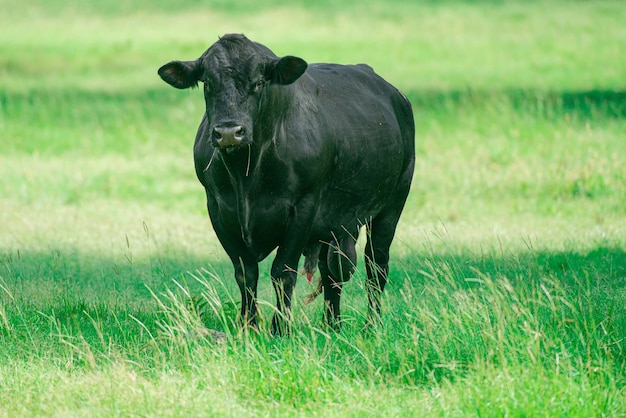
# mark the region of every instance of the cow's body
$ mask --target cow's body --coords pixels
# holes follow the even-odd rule
[[[340,285],[350,278],[356,259],[354,244],[361,225],[369,227],[366,255],[372,313],[379,310],[378,298],[387,280],[389,247],[410,186],[414,163],[414,127],[411,107],[407,99],[366,65],[346,66],[330,64],[309,64],[295,57],[278,58],[266,48],[239,35],[228,35],[222,38],[195,62],[173,62],[161,68],[160,75],[168,82],[182,89],[203,80],[207,109],[197,133],[194,149],[196,173],[206,190],[208,209],[216,234],[233,263],[242,295],[242,315],[247,322],[256,325],[256,292],[259,262],[278,247],[271,273],[277,293],[279,314],[273,322],[273,332],[282,331],[282,314],[288,314],[299,261],[302,253],[308,257],[306,266],[309,271],[318,263],[327,306],[327,319],[335,324],[339,316]]]

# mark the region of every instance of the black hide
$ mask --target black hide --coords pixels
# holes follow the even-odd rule
[[[356,262],[355,242],[361,226],[366,225],[367,239],[365,254],[371,319],[379,316],[379,299],[387,280],[390,245],[411,184],[414,166],[414,124],[411,106],[406,97],[366,65],[307,64],[304,60],[291,56],[279,58],[267,48],[240,35],[225,35],[195,61],[173,61],[159,68],[162,79],[177,88],[188,88],[203,83],[206,109],[196,136],[194,154],[196,173],[206,191],[208,210],[215,232],[233,264],[242,299],[241,314],[245,325],[257,326],[257,294],[258,262],[277,249],[271,272],[277,296],[277,311],[272,323],[273,333],[285,332],[301,255],[306,255],[305,267],[309,278],[317,265],[326,304],[325,315],[331,324],[338,325],[342,284],[349,280]]]

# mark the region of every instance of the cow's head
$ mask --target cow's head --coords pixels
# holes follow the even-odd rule
[[[161,67],[158,72],[162,80],[175,87],[181,89],[197,86],[198,82],[203,82],[207,117],[214,146],[231,150],[241,145],[250,145],[253,140],[253,125],[265,90],[271,85],[288,85],[297,80],[306,70],[308,64],[300,58],[292,56],[278,57],[262,45],[252,42],[242,35],[225,35],[214,44],[196,61],[173,61]]]

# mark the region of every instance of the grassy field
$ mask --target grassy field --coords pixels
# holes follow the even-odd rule
[[[209,2],[159,0],[128,2],[0,0],[0,349],[0,416],[626,416],[626,19],[622,0],[572,1],[335,1]],[[367,310],[362,263],[344,293],[346,324],[340,333],[323,328],[321,299],[306,307],[299,302],[310,289],[304,279],[298,284],[294,331],[290,339],[240,333],[234,323],[239,297],[229,264],[210,227],[201,186],[194,177],[191,146],[203,109],[202,91],[178,92],[160,81],[155,70],[169,60],[197,58],[221,33],[240,32],[282,54],[298,55],[310,62],[368,63],[411,98],[417,123],[417,164],[412,190],[392,248],[392,269],[383,309],[383,325],[370,334],[361,333]],[[263,263],[260,284],[263,317],[270,318],[274,301],[267,262]],[[218,345],[204,335],[206,327],[227,332],[227,342]]]

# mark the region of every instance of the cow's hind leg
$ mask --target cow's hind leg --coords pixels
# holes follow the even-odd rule
[[[369,304],[369,324],[371,325],[380,322],[381,304],[381,297],[388,280],[389,266],[389,251],[395,232],[396,226],[400,217],[401,207],[400,210],[392,210],[382,213],[367,223],[367,241],[365,251],[365,261],[367,276],[367,288]]]
[[[349,280],[354,272],[356,264],[355,238],[351,236],[346,236],[342,238],[323,245],[319,259],[319,268],[323,290],[325,303],[325,309],[324,313],[326,322],[333,328],[338,328],[341,320],[340,303],[341,295],[343,284]]]

